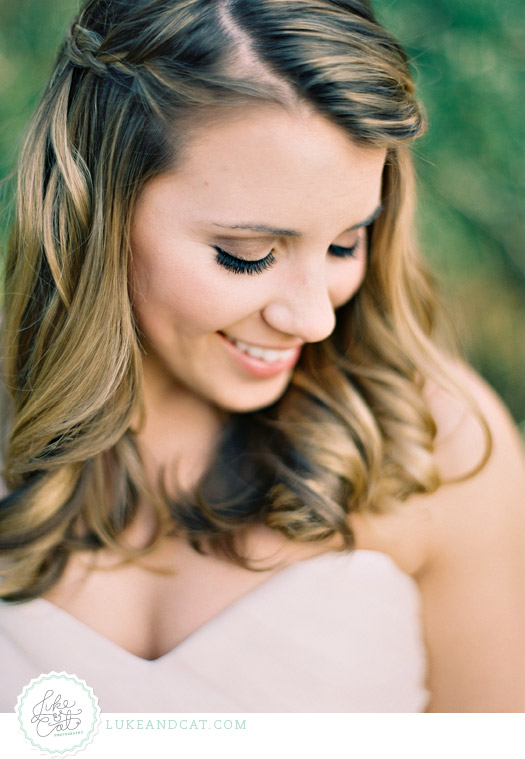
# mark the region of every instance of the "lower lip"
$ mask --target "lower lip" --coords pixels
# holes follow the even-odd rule
[[[217,333],[222,340],[225,347],[231,355],[243,369],[254,377],[263,378],[267,378],[279,375],[283,372],[291,370],[298,361],[301,351],[300,345],[294,350],[294,354],[285,360],[281,361],[269,362],[254,357],[240,350],[222,334]]]

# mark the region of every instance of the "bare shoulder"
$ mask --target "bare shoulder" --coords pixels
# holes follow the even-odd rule
[[[426,558],[429,564],[436,563],[445,555],[459,554],[465,556],[471,550],[475,553],[499,546],[508,548],[525,537],[525,460],[523,443],[507,409],[494,391],[471,368],[459,363],[453,367],[459,383],[478,408],[478,414],[443,390],[433,386],[428,389],[429,404],[438,428],[435,449],[436,457],[444,485],[434,494],[413,499],[414,505],[428,512],[431,529],[428,538]]]
[[[421,598],[423,631],[428,655],[428,686],[431,696],[428,711],[465,712],[525,712],[525,657],[522,652],[525,633],[525,475],[523,444],[505,406],[490,387],[467,366],[453,367],[459,382],[478,407],[490,433],[491,443],[487,456],[485,429],[480,417],[446,391],[429,385],[427,389],[429,403],[438,428],[435,451],[444,483],[435,493],[412,497],[393,515],[365,519],[356,526],[363,547],[384,551],[418,582]]]
[[[414,496],[392,513],[384,515],[354,515],[352,521],[358,547],[387,553],[403,571],[416,577],[430,565],[443,557],[443,553],[463,552],[493,544],[496,537],[513,541],[525,531],[525,460],[523,443],[506,407],[485,381],[468,366],[459,363],[451,366],[459,385],[470,400],[470,404],[435,384],[429,382],[425,391],[437,428],[435,455],[444,484],[432,494]]]
[[[488,477],[497,476],[498,471],[514,474],[514,479],[524,476],[524,450],[523,443],[507,409],[494,391],[473,369],[462,363],[450,363],[450,368],[466,396],[472,401],[473,409],[446,391],[431,382],[427,383],[426,393],[429,405],[437,425],[437,434],[435,451],[440,471],[445,481],[469,475],[482,461],[487,452],[487,466],[479,469]],[[486,423],[492,444],[487,451]]]

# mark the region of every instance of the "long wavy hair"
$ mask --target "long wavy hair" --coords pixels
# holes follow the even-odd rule
[[[47,87],[31,123],[19,162],[16,216],[6,262],[2,349],[6,392],[4,474],[8,494],[0,504],[0,545],[5,561],[0,596],[17,602],[41,595],[58,580],[72,551],[105,546],[129,561],[139,561],[168,535],[183,534],[198,551],[211,550],[247,568],[253,568],[237,547],[235,537],[250,524],[264,523],[296,541],[319,541],[339,533],[347,550],[354,546],[348,515],[357,511],[385,511],[414,493],[432,493],[441,483],[432,452],[436,428],[422,390],[428,377],[453,390],[456,386],[434,338],[436,315],[432,284],[417,251],[412,233],[413,179],[408,143],[421,133],[424,122],[403,48],[377,23],[369,2],[362,0],[90,0],[71,25]],[[180,162],[194,125],[257,103],[275,103],[287,109],[303,101],[344,131],[355,144],[387,148],[382,191],[383,212],[370,231],[368,272],[358,294],[338,311],[335,332],[321,343],[306,345],[287,391],[276,404],[252,414],[233,415],[225,428],[213,463],[192,493],[169,493],[163,482],[149,482],[139,454],[133,422],[142,409],[141,346],[128,291],[130,221],[138,197],[146,182]],[[132,549],[122,537],[145,498],[156,514],[157,530],[145,549]]]

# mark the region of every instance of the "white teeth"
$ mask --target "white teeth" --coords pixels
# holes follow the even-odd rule
[[[228,337],[228,340],[234,344],[241,351],[253,357],[270,363],[287,360],[296,354],[296,349],[279,350],[275,349],[265,349],[261,347],[253,345]]]

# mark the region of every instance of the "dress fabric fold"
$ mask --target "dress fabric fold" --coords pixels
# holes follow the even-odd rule
[[[425,687],[426,662],[421,629],[419,594],[414,580],[399,570],[392,560],[380,552],[359,550],[351,553],[328,552],[296,563],[275,574],[229,606],[159,659],[148,661],[130,653],[43,598],[20,604],[0,603],[0,712],[12,712],[23,687],[42,673],[65,671],[85,680],[93,688],[102,712],[220,712],[287,713],[424,712],[429,695]]]

